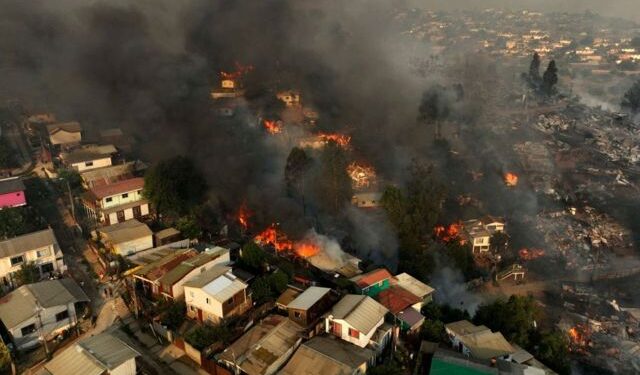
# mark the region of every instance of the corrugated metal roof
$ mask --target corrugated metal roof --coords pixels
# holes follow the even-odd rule
[[[71,374],[94,375],[99,375],[116,368],[127,361],[140,355],[140,354],[125,343],[111,334],[106,332],[95,336],[82,340],[75,345],[66,349],[61,353],[57,355],[48,363],[44,365],[45,369],[52,375],[66,375]]]
[[[65,305],[72,303],[90,300],[73,279],[62,279],[60,280],[49,280],[22,286],[6,295],[0,299],[0,318],[4,323],[6,327],[10,329],[22,322],[34,316],[36,309],[36,301],[44,308]]]
[[[91,145],[80,148],[73,151],[61,153],[60,158],[66,163],[72,164],[77,163],[95,160],[104,158],[109,157],[113,154],[117,153],[117,149],[112,145]]]
[[[370,297],[363,295],[355,295],[351,294],[343,297],[333,308],[331,314],[335,318],[345,320],[347,323],[361,332],[366,333],[370,332],[389,310],[374,300]]]
[[[311,286],[287,305],[287,308],[295,309],[306,310],[310,308],[317,302],[330,292],[331,288],[326,288]]]
[[[216,300],[220,302],[225,302],[239,292],[247,288],[248,286],[234,275],[233,274],[230,267],[216,265],[184,284],[184,287],[190,287],[202,289],[203,291]]]
[[[422,301],[422,299],[401,287],[397,286],[393,286],[388,289],[381,291],[377,296],[378,301],[390,311],[394,314],[396,314],[405,309],[413,305]]]
[[[25,189],[24,183],[20,177],[13,177],[9,178],[0,180],[0,194],[3,194],[15,192],[24,191]]]
[[[89,191],[95,198],[100,199],[111,196],[119,194],[126,193],[142,189],[144,186],[144,178],[133,178],[130,179],[119,181],[111,184],[100,186],[95,187]]]
[[[356,369],[368,361],[375,355],[373,351],[365,349],[341,340],[331,337],[316,336],[300,346],[300,347],[280,373],[283,375],[352,375]]]
[[[146,280],[155,281],[176,267],[184,261],[197,255],[197,251],[193,249],[176,249],[178,250],[169,249],[171,252],[159,259],[155,258],[149,263],[145,265],[134,273],[134,275]]]
[[[0,258],[12,256],[53,245],[54,245],[54,250],[58,251],[59,247],[53,231],[49,228],[47,229],[27,234],[8,239],[0,242]]]
[[[163,287],[170,288],[177,282],[181,280],[190,272],[196,268],[204,265],[219,258],[230,251],[227,249],[217,247],[218,251],[208,252],[204,252],[192,258],[186,260],[172,270],[168,272],[158,280]]]
[[[146,237],[154,235],[153,233],[147,225],[135,219],[129,220],[100,228],[99,230],[106,238],[108,242],[115,245]]]
[[[361,288],[362,288],[376,284],[384,280],[392,278],[391,274],[387,269],[381,268],[382,269],[377,269],[361,275],[351,278],[350,280],[357,284]]]
[[[503,355],[513,353],[516,351],[500,332],[493,332],[485,326],[476,326],[466,320],[464,320],[444,325],[448,330],[452,331],[455,336],[470,350],[473,357],[480,359],[489,359]]]
[[[297,297],[301,292],[297,290],[290,287],[281,294],[276,301],[276,304],[281,307],[287,307],[287,305]]]
[[[233,357],[235,354],[235,362],[243,371],[249,375],[259,375],[264,374],[267,369],[277,361],[283,358],[296,345],[300,342],[302,330],[298,325],[287,318],[283,318],[275,327],[268,328],[271,323],[266,326],[252,328],[252,330],[256,329],[263,333],[262,337],[258,338],[250,331],[248,332],[235,343],[230,346],[226,353],[221,354],[221,359],[232,362],[234,361]]]
[[[407,290],[413,294],[423,299],[430,294],[434,292],[433,288],[410,275],[406,273],[402,273],[395,276],[398,285]]]

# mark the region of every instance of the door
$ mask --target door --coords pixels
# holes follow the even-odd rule
[[[118,223],[126,221],[125,220],[125,215],[123,210],[119,210],[121,211],[117,211],[117,219]]]
[[[133,208],[133,214],[134,218],[139,219],[142,217],[141,211],[141,207],[140,206],[136,206],[134,207]]]
[[[198,309],[198,319],[201,323],[203,320],[203,314],[201,309]]]
[[[342,328],[341,324],[334,322],[332,322],[332,333],[337,336],[340,337],[341,337],[342,332]]]

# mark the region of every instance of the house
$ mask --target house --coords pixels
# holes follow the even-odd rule
[[[251,375],[268,375],[275,374],[291,356],[302,341],[302,329],[299,325],[284,317],[276,315],[270,315],[248,331],[220,354],[217,359],[236,373]]]
[[[447,350],[438,349],[435,353],[431,361],[431,365],[428,374],[433,375],[498,375],[499,373],[498,369],[482,363],[471,361],[466,357],[458,353]]]
[[[493,332],[485,326],[476,326],[466,320],[450,323],[445,325],[445,330],[454,348],[466,356],[483,360],[498,358],[515,352],[516,351],[513,347],[503,336],[500,332]]]
[[[107,332],[103,332],[94,336],[83,339],[79,341],[72,346],[65,349],[50,361],[44,364],[42,369],[35,374],[39,375],[67,375],[71,374],[94,375],[136,375],[136,359],[140,354],[112,333]]]
[[[53,146],[57,146],[65,148],[80,144],[82,140],[82,128],[79,122],[75,122],[57,123],[46,125],[46,130],[49,142]]]
[[[39,268],[41,277],[45,277],[54,273],[61,273],[66,271],[66,267],[64,263],[62,251],[56,239],[52,229],[47,229],[11,238],[0,242],[0,277],[4,285],[13,285],[13,274],[19,270],[22,264],[27,263],[32,263]]]
[[[382,291],[378,294],[377,299],[383,306],[385,306],[394,317],[396,321],[400,322],[400,326],[402,330],[407,330],[414,331],[420,329],[425,318],[412,306],[417,305],[421,305],[422,299],[399,286],[394,285],[387,289]]]
[[[117,154],[117,149],[112,145],[90,145],[67,152],[60,153],[60,158],[62,162],[66,167],[75,169],[79,172],[90,170],[103,167],[107,167],[112,165],[112,155]]]
[[[14,177],[0,180],[0,209],[17,207],[24,206],[27,204],[25,192],[25,187],[23,182],[20,177]]]
[[[492,235],[499,232],[504,234],[505,230],[505,223],[503,219],[487,215],[479,219],[470,220],[463,223],[463,236],[472,246],[473,253],[481,253],[489,251],[490,245],[490,239]]]
[[[197,251],[193,249],[167,249],[166,254],[163,250],[158,258],[154,258],[149,262],[134,269],[129,273],[133,279],[135,284],[141,284],[144,291],[148,296],[159,296],[164,292],[159,281],[163,276],[175,268],[183,262],[198,255]]]
[[[289,90],[285,91],[281,91],[276,93],[276,97],[281,101],[284,102],[287,107],[297,107],[301,105],[301,96],[299,92],[294,90]]]
[[[380,268],[351,278],[350,280],[355,283],[357,291],[361,294],[365,294],[369,296],[374,297],[381,291],[390,287],[393,276],[389,271],[383,268]]]
[[[187,316],[202,322],[206,321],[216,323],[222,319],[237,315],[241,315],[252,306],[251,297],[248,292],[248,285],[233,274],[230,267],[216,265],[197,276],[184,284],[185,301],[187,306]]]
[[[83,184],[86,189],[112,184],[117,182],[134,178],[136,174],[144,170],[147,166],[143,163],[139,161],[134,161],[98,168],[82,171],[80,174]]]
[[[382,197],[382,192],[355,192],[350,202],[356,207],[361,208],[375,208],[380,206],[380,202]]]
[[[57,279],[24,285],[0,298],[0,319],[9,333],[17,349],[25,349],[38,345],[41,337],[49,341],[58,334],[78,324],[78,311],[90,300],[73,279]]]
[[[287,312],[287,306],[296,298],[302,293],[302,290],[295,287],[290,286],[276,299],[276,306],[279,311]]]
[[[326,332],[330,333],[346,341],[363,348],[370,344],[378,328],[383,325],[385,316],[389,310],[370,297],[365,295],[355,295],[351,294],[345,296],[331,309],[326,318],[325,328]]]
[[[302,344],[294,354],[287,364],[279,373],[281,375],[296,375],[300,374],[311,375],[354,375],[365,374],[368,368],[374,362],[375,354],[372,350],[356,346],[331,336],[317,336]]]
[[[136,219],[132,219],[101,228],[96,231],[99,238],[108,249],[116,255],[127,256],[153,247],[153,233],[146,224],[142,223]]]
[[[166,245],[178,241],[183,238],[180,231],[172,227],[157,231],[154,235],[154,243],[156,247]]]
[[[142,197],[142,190],[144,186],[144,178],[132,178],[111,184],[94,187],[82,196],[83,205],[88,216],[100,224],[106,225],[110,225],[132,219],[141,219],[149,216],[149,202]]]
[[[161,287],[160,291],[165,297],[175,299],[184,297],[184,284],[216,265],[227,265],[231,263],[230,254],[230,250],[222,247],[216,247],[208,249],[194,257],[187,259],[161,277],[157,281]]]
[[[402,273],[395,276],[395,285],[396,285],[408,291],[414,295],[420,298],[421,301],[412,306],[417,310],[420,311],[422,307],[432,301],[433,297],[434,289],[428,285],[422,282],[410,275],[406,273]]]
[[[308,288],[287,305],[287,310],[289,319],[303,327],[308,327],[315,324],[334,302],[333,295],[330,288],[325,288],[312,286]]]

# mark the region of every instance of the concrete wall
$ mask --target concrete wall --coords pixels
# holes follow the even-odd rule
[[[153,247],[153,235],[148,235],[148,236],[118,244],[113,245],[113,251],[117,254],[125,256],[144,250],[149,249]]]
[[[379,327],[384,323],[384,317],[379,321],[370,332],[360,332],[359,338],[354,338],[349,335],[349,329],[354,327],[350,326],[347,322],[341,319],[334,319],[330,315],[326,322],[326,331],[331,334],[335,334],[333,328],[333,322],[337,322],[342,326],[341,333],[340,337],[344,340],[351,343],[363,348],[367,346],[371,340],[377,329]]]
[[[123,193],[117,194],[103,198],[100,203],[102,208],[106,209],[117,206],[139,201],[143,199],[141,192],[141,190],[134,190]]]
[[[74,163],[70,165],[78,171],[81,172],[94,169],[110,166],[112,165],[112,161],[110,156],[104,158],[93,160],[88,162],[84,162]]]

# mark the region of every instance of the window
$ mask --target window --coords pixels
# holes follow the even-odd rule
[[[294,311],[294,317],[297,318],[301,318],[302,314],[298,311]]]
[[[349,329],[349,336],[353,338],[359,339],[360,332],[354,329],[350,328]]]
[[[46,250],[38,250],[36,254],[37,254],[37,258],[39,258],[44,257],[49,255],[50,253],[49,249],[44,249]]]
[[[93,161],[87,161],[89,162],[85,162],[85,166],[88,167],[94,166],[92,165],[94,164]]]
[[[36,329],[37,329],[35,324],[31,324],[22,328],[21,327],[21,332],[22,336],[25,336],[32,333],[36,331]]]
[[[206,298],[206,303],[209,304],[210,304],[210,299],[208,298]]]
[[[42,274],[52,273],[54,270],[53,263],[45,263],[47,264],[43,264],[40,268]]]
[[[61,312],[57,314],[56,315],[56,322],[60,322],[61,321],[69,318],[69,315],[68,310],[66,310]]]
[[[106,200],[105,201],[108,203],[112,202],[113,198],[112,197],[108,197],[104,199]]]
[[[124,193],[123,195],[122,193],[122,198],[124,199],[128,198],[128,193]]]
[[[232,305],[233,303],[233,297],[228,300],[225,302],[229,305]]]
[[[11,265],[14,266],[20,264],[24,262],[23,256],[18,256],[10,258]]]

